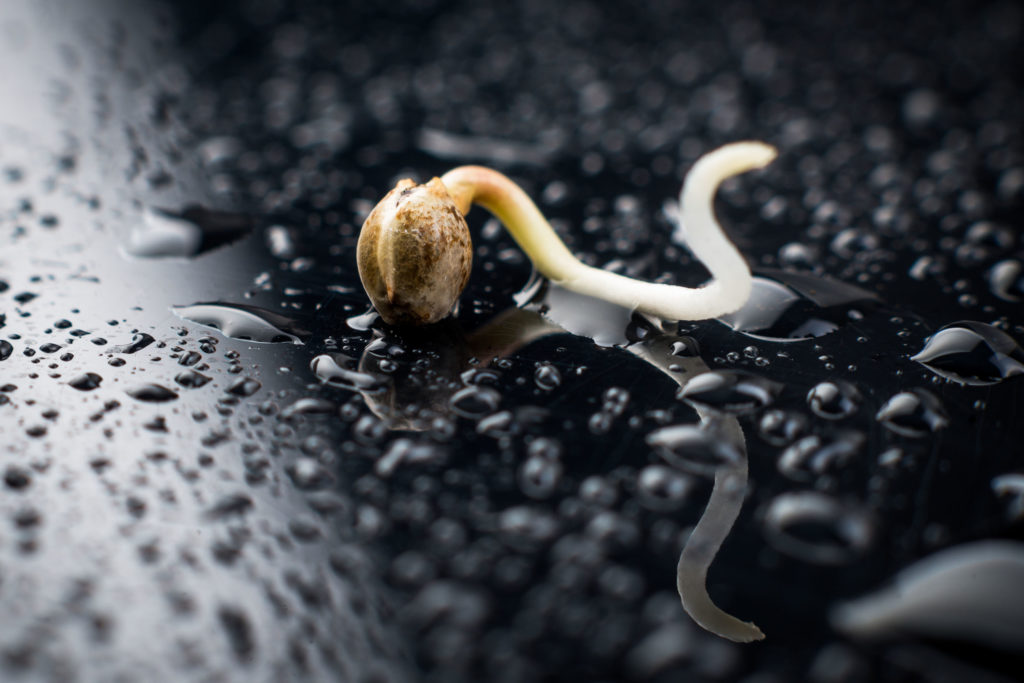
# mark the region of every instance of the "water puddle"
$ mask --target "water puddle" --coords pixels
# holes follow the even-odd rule
[[[278,343],[303,344],[303,339],[308,338],[311,334],[299,327],[294,319],[259,307],[237,304],[213,303],[199,303],[188,306],[177,306],[172,308],[173,312],[182,319],[217,330],[226,337],[259,343]]]

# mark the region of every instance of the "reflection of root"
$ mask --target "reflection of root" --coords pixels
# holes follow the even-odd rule
[[[706,590],[706,578],[709,567],[737,518],[743,504],[747,481],[747,465],[745,452],[742,464],[736,467],[720,468],[716,474],[713,489],[707,506],[680,555],[677,570],[677,587],[685,610],[698,625],[715,634],[735,642],[749,642],[763,639],[764,635],[757,626],[750,622],[744,622],[723,611],[713,603]]]

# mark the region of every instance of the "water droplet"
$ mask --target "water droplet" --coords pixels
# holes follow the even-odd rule
[[[113,347],[110,352],[126,354],[133,354],[151,344],[155,341],[154,337],[146,333],[138,333],[133,336],[132,341],[128,344]]]
[[[186,388],[198,388],[203,386],[209,382],[211,378],[193,370],[188,370],[176,375],[175,380],[178,384]]]
[[[899,434],[914,438],[920,438],[947,426],[948,419],[940,402],[935,396],[923,389],[915,389],[896,394],[883,405],[876,415],[876,419],[889,429]]]
[[[147,402],[168,402],[177,399],[178,395],[173,391],[161,385],[153,383],[146,383],[127,389],[126,393],[130,396],[140,401]]]
[[[172,310],[183,319],[218,330],[227,337],[260,343],[283,343],[302,344],[302,338],[309,336],[308,332],[299,328],[292,319],[262,308],[237,304],[211,303],[201,303],[189,306],[175,306]]]
[[[234,381],[225,391],[232,395],[242,397],[247,397],[251,396],[259,390],[263,386],[260,382],[252,378],[242,377]]]
[[[994,384],[1012,376],[1024,374],[1024,351],[1010,335],[991,325],[973,321],[960,321],[945,326],[929,338],[921,351],[911,358],[943,377],[966,385],[985,385]]]
[[[537,387],[545,391],[551,391],[560,386],[562,380],[561,375],[557,368],[549,363],[542,363],[536,367],[534,375],[534,380]]]
[[[674,469],[656,464],[646,466],[640,472],[637,479],[637,491],[640,503],[645,507],[652,510],[665,512],[677,510],[684,504],[693,486],[692,480],[686,475]]]
[[[13,345],[9,341],[5,340],[0,340],[0,361],[7,360],[5,359],[9,358],[13,351]]]
[[[1014,520],[1024,519],[1024,474],[1016,473],[1011,473],[995,477],[991,482],[991,487],[996,496],[1007,499],[1007,514],[1009,519]]]
[[[419,443],[407,438],[401,438],[394,441],[375,463],[374,470],[377,475],[384,478],[390,477],[402,464],[443,464],[446,457],[446,452],[435,444],[427,442]]]
[[[997,263],[988,271],[987,277],[990,288],[993,294],[1004,301],[1016,302],[1024,298],[1024,277],[1020,277],[1024,268],[1019,260],[1009,259]]]
[[[501,396],[499,392],[490,387],[473,385],[457,391],[451,398],[449,404],[454,413],[469,418],[477,418],[494,412],[500,404]]]
[[[507,509],[500,514],[498,524],[502,540],[511,546],[525,551],[534,550],[539,546],[555,538],[559,530],[558,519],[546,511],[525,506],[515,506]]]
[[[279,417],[283,420],[288,420],[297,415],[316,414],[333,414],[337,408],[334,402],[324,399],[306,397],[297,400],[282,410]]]
[[[304,490],[310,490],[328,486],[334,482],[334,476],[315,459],[308,457],[300,457],[288,468],[288,472],[297,487]]]
[[[549,498],[555,491],[561,479],[563,467],[559,459],[538,455],[531,455],[521,465],[518,472],[518,480],[520,488],[526,496],[539,500]]]
[[[809,421],[803,414],[773,409],[765,412],[759,423],[759,433],[768,443],[778,446],[783,446],[789,444],[806,430]]]
[[[71,379],[68,383],[70,386],[81,391],[90,391],[99,387],[102,381],[102,377],[96,373],[88,372]]]
[[[780,552],[814,564],[835,565],[847,563],[867,550],[873,538],[873,525],[867,514],[857,508],[842,503],[835,499],[816,492],[783,493],[772,500],[764,516],[764,527],[767,540]]]
[[[386,379],[344,367],[356,365],[354,360],[341,354],[322,354],[313,358],[310,364],[310,369],[320,382],[361,391],[381,391],[385,386]]]
[[[730,440],[708,430],[692,425],[674,425],[655,430],[646,436],[646,443],[671,465],[681,469],[701,474],[713,474],[720,466],[736,466],[744,460],[742,454]]]
[[[782,384],[745,372],[732,370],[717,370],[699,374],[687,382],[678,393],[678,397],[694,405],[713,411],[734,414],[742,414],[769,406],[782,389]]]
[[[788,478],[799,481],[812,481],[818,476],[841,468],[854,456],[859,452],[865,441],[864,435],[858,432],[849,431],[839,433],[829,441],[825,441],[820,437],[815,435],[804,437],[783,451],[778,460],[777,465],[779,471]]]
[[[807,403],[813,412],[820,417],[831,420],[838,420],[854,414],[860,405],[861,399],[860,393],[854,385],[842,380],[834,380],[820,383],[811,389],[807,396]]]

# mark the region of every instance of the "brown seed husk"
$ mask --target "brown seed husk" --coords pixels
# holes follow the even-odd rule
[[[361,281],[372,303],[386,323],[397,325],[422,325],[439,321],[448,315],[468,282],[472,263],[472,244],[467,224],[442,182],[437,177],[420,186],[408,179],[402,180],[370,212],[361,229],[357,250],[357,263]]]

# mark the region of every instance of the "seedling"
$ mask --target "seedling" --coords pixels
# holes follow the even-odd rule
[[[450,313],[469,279],[472,260],[472,246],[465,217],[474,203],[482,206],[500,219],[540,274],[564,288],[666,320],[698,320],[712,318],[739,310],[750,296],[752,277],[748,265],[719,226],[713,211],[713,199],[719,185],[729,177],[766,166],[778,154],[774,148],[761,142],[740,142],[723,146],[700,158],[688,174],[680,195],[680,215],[690,249],[709,271],[713,279],[703,287],[693,288],[645,282],[585,265],[570,252],[526,193],[505,175],[481,166],[461,166],[420,186],[408,179],[401,180],[367,216],[358,239],[357,262],[361,280],[375,308],[386,323],[421,325],[439,321]]]

